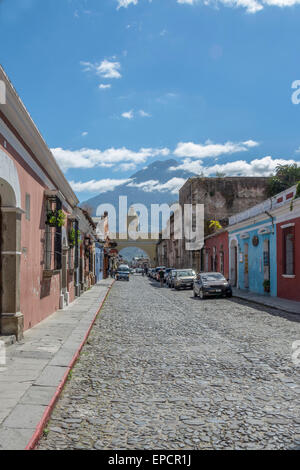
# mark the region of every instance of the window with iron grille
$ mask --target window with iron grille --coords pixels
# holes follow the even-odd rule
[[[90,250],[89,251],[89,272],[92,272],[93,271],[92,264],[92,254]]]
[[[68,260],[68,268],[69,270],[73,270],[74,268],[74,260],[75,244],[72,244],[72,240],[70,239],[70,235],[71,231],[75,230],[75,226],[74,222],[70,222],[72,223],[69,223],[68,231],[69,235],[69,241]]]
[[[285,229],[284,228],[283,237],[283,262],[284,274],[289,275],[294,275],[294,267],[295,263],[294,256],[295,258],[294,239],[294,227],[289,227]]]
[[[50,226],[46,224],[45,227],[44,248],[44,269],[47,270],[51,270],[52,268],[52,230]],[[45,204],[46,212],[46,213],[51,210],[51,204],[50,200],[47,199]]]
[[[222,250],[220,253],[220,270],[223,275],[224,273],[224,253]]]
[[[76,270],[79,266],[79,242],[78,238],[79,227],[78,220],[75,220],[75,254],[74,267]]]
[[[62,227],[57,226],[55,232],[54,249],[54,253],[55,269],[59,271],[62,267]],[[61,200],[57,197],[56,198],[56,209],[57,211],[62,210],[62,204]]]

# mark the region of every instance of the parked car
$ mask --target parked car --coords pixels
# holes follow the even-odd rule
[[[193,287],[194,281],[196,278],[196,274],[194,270],[190,269],[179,269],[181,270],[176,270],[173,283],[175,290],[178,290],[182,288],[187,288],[192,289]]]
[[[143,272],[143,268],[138,267],[137,269],[136,267],[136,274],[142,274]]]
[[[198,296],[202,299],[209,296],[217,296],[232,297],[232,288],[228,280],[226,280],[223,274],[215,272],[208,272],[206,273],[199,273],[195,279],[193,289],[195,298]]]
[[[169,273],[171,272],[173,268],[166,268],[164,274],[164,283],[166,283]]]
[[[125,265],[120,265],[117,270],[116,273],[116,280],[124,280],[129,281],[130,270],[129,266]]]
[[[174,280],[176,272],[175,268],[174,270],[173,268],[168,274],[166,282],[168,287],[171,288],[175,287],[174,286]]]

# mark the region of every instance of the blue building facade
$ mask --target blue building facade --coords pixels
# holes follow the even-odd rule
[[[256,219],[249,220],[248,223],[238,224],[238,229],[233,226],[229,227],[230,275],[233,285],[241,289],[248,290],[255,293],[276,296],[277,294],[277,274],[276,251],[276,227],[274,223],[274,219],[267,216],[267,218],[259,221]]]
[[[291,286],[292,282],[296,283],[296,271],[297,265],[295,252],[296,245],[292,238],[288,239],[289,245],[281,231],[288,229],[288,233],[294,233],[291,227],[295,226],[295,222],[284,224],[285,221],[289,221],[292,217],[296,218],[298,214],[296,207],[297,203],[296,195],[297,187],[293,186],[265,201],[243,212],[236,214],[229,218],[228,234],[229,262],[229,275],[232,285],[237,288],[250,291],[259,294],[277,296],[280,290],[280,297],[284,297],[282,290],[283,282],[287,293],[291,298],[295,297],[294,292],[299,289]],[[289,271],[284,272],[283,259],[285,264],[289,263]]]

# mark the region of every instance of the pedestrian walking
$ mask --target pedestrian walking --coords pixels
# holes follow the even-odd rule
[[[160,286],[161,287],[165,286],[164,285],[164,271],[162,268],[159,272]]]

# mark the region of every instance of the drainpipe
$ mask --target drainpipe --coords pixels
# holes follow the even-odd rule
[[[274,234],[274,217],[267,211],[264,212],[271,218],[272,222],[272,234]]]

